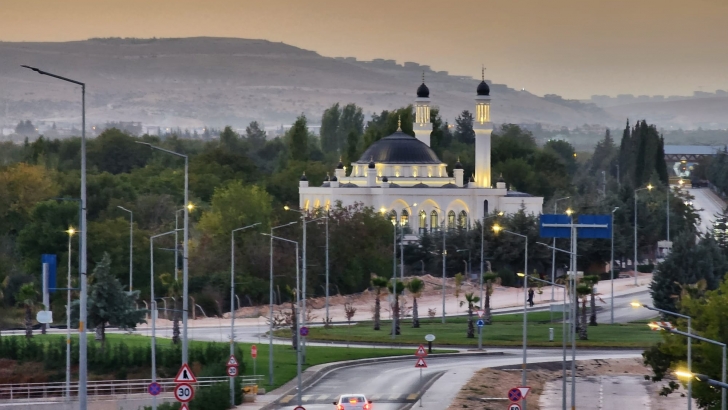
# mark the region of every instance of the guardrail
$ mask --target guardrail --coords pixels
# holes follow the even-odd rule
[[[0,384],[0,402],[9,400],[15,402],[21,401],[52,400],[65,400],[67,395],[65,381],[55,383],[32,383],[10,384]],[[117,380],[89,381],[87,385],[87,394],[91,400],[98,400],[111,397],[120,398],[133,395],[148,394],[148,387],[152,379],[133,379],[131,380]],[[198,377],[198,382],[194,385],[198,387],[203,387],[223,382],[228,383],[229,377],[222,376],[220,377]],[[161,387],[161,395],[172,394],[176,384],[173,378],[156,379]],[[239,376],[243,386],[248,386],[260,384],[263,379],[263,375],[253,375],[251,376]],[[69,395],[72,400],[78,396],[78,382],[71,383]]]

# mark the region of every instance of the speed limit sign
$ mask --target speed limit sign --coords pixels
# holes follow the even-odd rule
[[[234,366],[228,366],[227,369],[227,373],[229,377],[236,377],[238,374],[238,367]]]
[[[177,401],[184,403],[186,403],[192,400],[194,396],[194,390],[192,386],[188,384],[184,383],[182,384],[178,384],[175,388],[174,394]]]

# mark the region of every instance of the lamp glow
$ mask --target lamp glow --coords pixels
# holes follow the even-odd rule
[[[195,207],[196,206],[192,203],[189,203],[187,206],[188,211],[192,211]]]
[[[290,207],[287,205],[285,205],[284,208],[284,210],[288,211],[289,209],[290,211]]]
[[[650,190],[654,188],[651,184],[648,184],[647,189]]]
[[[521,277],[525,277],[525,274],[520,272],[519,273],[518,271],[517,276]]]
[[[495,224],[492,228],[493,230],[496,234],[500,232],[503,228],[499,225]]]
[[[568,209],[564,212],[569,216],[571,216],[574,212],[571,208],[566,208]]]
[[[690,379],[695,378],[695,375],[693,373],[683,370],[678,370],[673,372],[674,375],[681,379]]]
[[[644,306],[641,303],[637,302],[631,302],[630,305],[635,308],[638,308]]]
[[[65,232],[71,236],[75,234],[76,232],[76,231],[73,227],[69,227],[69,229],[65,231],[63,232]]]

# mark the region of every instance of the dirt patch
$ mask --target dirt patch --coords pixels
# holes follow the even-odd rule
[[[502,410],[507,407],[508,400],[506,395],[509,388],[521,385],[521,369],[515,367],[500,370],[485,368],[478,371],[460,391],[447,410],[464,409],[495,410]],[[600,360],[576,361],[577,376],[622,375],[630,375],[643,376],[651,373],[650,369],[642,364],[642,359],[630,359]],[[539,400],[546,382],[554,380],[561,380],[561,363],[554,363],[532,364],[528,365],[528,384],[532,389],[528,397],[528,410],[540,410]],[[649,389],[653,403],[660,403],[659,385],[653,385],[655,389]],[[567,370],[567,378],[571,375]],[[568,362],[566,368],[571,368]]]

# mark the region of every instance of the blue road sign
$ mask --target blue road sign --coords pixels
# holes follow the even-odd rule
[[[161,393],[161,386],[160,384],[156,382],[151,382],[148,387],[148,391],[150,395],[155,396]]]
[[[570,224],[571,220],[570,216],[558,214],[544,214],[540,216],[540,236],[546,238],[569,238],[571,234],[569,227],[545,227],[544,224]]]
[[[41,254],[41,264],[46,263],[48,264],[48,273],[47,286],[49,293],[55,292],[57,286],[56,282],[57,264],[57,256],[54,254]]]
[[[481,319],[479,319],[476,323],[477,326],[479,327],[483,327],[484,325],[484,321]]]
[[[612,221],[611,215],[580,215],[578,218],[578,224],[584,224],[607,225],[603,228],[577,228],[577,236],[580,238],[599,238],[608,239],[611,237]]]
[[[305,337],[306,336],[309,334],[309,330],[306,326],[300,328],[300,335]]]

